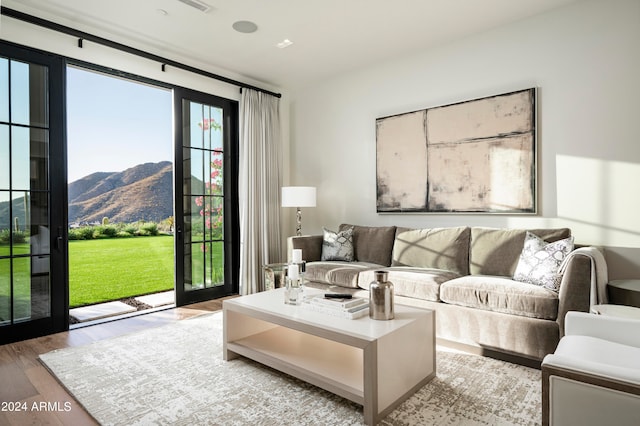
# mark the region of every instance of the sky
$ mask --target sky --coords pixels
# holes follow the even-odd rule
[[[67,67],[68,177],[69,183],[95,172],[118,172],[145,162],[173,161],[172,98],[172,91],[72,67]]]

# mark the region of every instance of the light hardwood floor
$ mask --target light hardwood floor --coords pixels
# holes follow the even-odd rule
[[[0,412],[0,425],[14,426],[35,425],[97,425],[95,421],[58,382],[39,361],[38,355],[57,349],[88,344],[93,342],[152,327],[159,326],[205,313],[222,310],[222,298],[183,307],[170,309],[77,329],[48,336],[0,346]],[[16,411],[25,407],[27,411]]]

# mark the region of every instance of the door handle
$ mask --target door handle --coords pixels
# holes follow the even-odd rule
[[[63,246],[63,235],[62,228],[60,227],[58,227],[58,235],[55,240],[55,246],[56,250],[61,251]]]

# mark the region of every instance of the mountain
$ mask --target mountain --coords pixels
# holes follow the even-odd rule
[[[15,225],[15,217],[19,217],[19,222],[18,224],[21,230],[25,230],[25,223],[20,222],[24,220],[25,215],[24,196],[12,200],[12,207],[13,219],[10,215],[10,205],[9,201],[0,202],[0,230],[10,229],[14,229]]]
[[[173,193],[172,162],[165,161],[158,163],[149,163],[141,164],[120,172],[97,172],[68,184],[69,214],[69,223],[86,223],[101,222],[104,217],[108,217],[110,222],[123,222],[127,223],[142,220],[159,222],[173,215]],[[14,223],[9,214],[9,201],[0,202],[0,230],[13,227]],[[12,200],[14,217],[24,218],[24,196]],[[24,228],[25,223],[19,223],[20,227]]]
[[[173,191],[172,162],[166,162],[141,164],[120,172],[97,172],[70,183],[68,187],[69,209],[69,223],[99,222],[106,216],[110,222],[134,222],[140,220],[154,221],[158,222],[173,215]]]

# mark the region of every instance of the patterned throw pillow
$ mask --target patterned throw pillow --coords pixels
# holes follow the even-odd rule
[[[352,227],[348,228],[336,233],[323,227],[323,239],[321,259],[323,261],[328,261],[332,260],[337,261],[346,261],[350,262],[354,260],[353,234],[354,228]]]
[[[562,276],[558,272],[560,266],[563,260],[574,249],[573,237],[566,238],[552,243],[548,243],[534,234],[527,232],[526,235],[524,245],[514,276],[514,280],[527,283],[538,285],[558,293]]]

